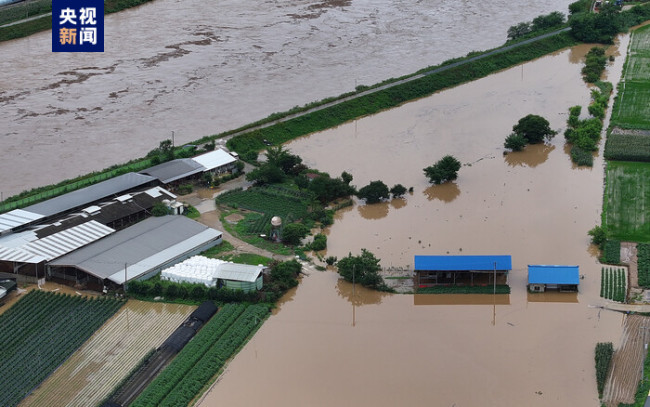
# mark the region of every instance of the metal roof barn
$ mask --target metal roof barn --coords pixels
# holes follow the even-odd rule
[[[45,216],[22,209],[16,209],[9,212],[0,215],[0,234],[6,231],[25,225],[32,223],[38,220],[43,218]]]
[[[221,149],[215,150],[192,158],[195,162],[203,166],[206,169],[203,171],[210,171],[233,163],[237,160],[231,155],[225,151]]]
[[[443,255],[415,255],[415,270],[465,271],[486,271],[501,270],[511,270],[512,266],[511,255]]]
[[[148,175],[156,178],[165,184],[181,179],[189,177],[196,174],[201,173],[207,169],[204,166],[192,159],[187,158],[185,159],[177,159],[160,164],[140,172],[142,174]]]
[[[120,195],[132,189],[154,183],[156,179],[150,176],[134,173],[127,173],[87,187],[65,194],[31,206],[24,208],[25,211],[41,215],[45,217],[56,215],[72,210],[90,205],[92,203],[116,195]]]
[[[553,265],[528,265],[528,284],[546,284],[569,285],[579,285],[579,266]]]
[[[77,269],[103,280],[107,279],[117,284],[123,284],[127,280],[145,277],[201,251],[205,250],[221,242],[222,233],[183,216],[169,216],[150,218],[49,263],[49,267],[69,267]]]

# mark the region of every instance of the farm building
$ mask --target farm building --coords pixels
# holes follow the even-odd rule
[[[263,274],[265,267],[261,265],[255,266],[251,265],[239,264],[216,259],[212,259],[201,256],[194,256],[181,263],[179,263],[161,272],[161,278],[169,281],[180,282],[200,283],[210,287],[217,286],[246,291],[260,290],[263,286]]]
[[[150,216],[152,207],[159,202],[172,202],[176,196],[159,187],[154,187],[142,192],[138,192],[122,195],[109,201],[99,203],[85,208],[79,212],[71,214],[66,217],[44,225],[32,225],[19,232],[3,234],[0,238],[0,271],[19,273],[36,277],[45,277],[45,263],[67,254],[146,218]]]
[[[553,290],[574,292],[578,291],[578,287],[580,278],[579,273],[579,266],[553,265],[528,265],[528,287],[531,292],[543,292],[547,290]]]
[[[203,166],[204,172],[221,173],[231,171],[234,167],[234,165],[237,160],[229,153],[222,149],[218,149],[192,158],[195,162]]]
[[[190,158],[186,158],[182,159],[175,159],[149,168],[140,172],[142,174],[148,175],[157,178],[162,184],[166,185],[170,184],[174,185],[181,182],[199,178],[205,169],[201,164]]]
[[[128,228],[115,233],[106,238],[91,244],[51,262],[47,266],[48,277],[70,281],[96,289],[100,289],[105,286],[118,286],[134,279],[146,279],[172,265],[221,243],[222,233],[183,216],[166,216],[149,218]]]
[[[23,230],[31,225],[47,222],[56,218],[91,205],[97,202],[148,186],[153,186],[158,182],[155,178],[141,174],[127,173],[87,187],[67,193],[21,209],[17,209],[0,215],[0,235]]]
[[[496,277],[496,284],[507,284],[507,276],[512,267],[511,255],[487,255],[483,256],[469,255],[415,255],[416,285],[421,288],[442,285],[492,285]]]

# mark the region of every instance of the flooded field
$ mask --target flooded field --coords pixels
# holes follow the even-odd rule
[[[21,407],[34,406],[89,406],[98,405],[113,389],[151,349],[156,348],[175,330],[196,307],[184,305],[141,302],[136,300],[131,300],[40,386],[33,393],[20,403]]]
[[[0,162],[0,192],[6,197],[32,187],[53,183],[144,155],[175,132],[175,143],[180,144],[255,121],[272,113],[352,90],[358,85],[369,85],[391,77],[401,76],[441,61],[503,44],[508,27],[552,11],[567,12],[568,0],[505,2],[437,0],[433,2],[320,0],[278,2],[263,0],[245,3],[223,0],[208,7],[200,0],[158,0],[105,18],[105,53],[51,53],[51,32],[45,32],[23,39],[0,43]]]
[[[413,254],[512,254],[513,270],[509,276],[511,295],[483,296],[447,295],[429,299],[423,296],[382,294],[352,287],[333,272],[310,273],[230,365],[200,405],[248,406],[258,403],[273,406],[295,405],[450,406],[598,406],[593,354],[596,342],[612,341],[618,347],[622,320],[621,314],[592,307],[599,304],[600,270],[595,249],[589,245],[587,231],[599,222],[602,198],[603,158],[596,157],[593,169],[573,167],[562,137],[569,106],[589,104],[589,88],[581,81],[579,60],[589,48],[579,46],[448,91],[290,143],[287,147],[310,165],[338,176],[344,170],[352,173],[357,187],[379,179],[391,186],[399,182],[415,191],[402,199],[372,206],[358,205],[339,211],[335,224],[328,230],[328,255],[344,256],[366,247],[380,258],[384,267],[413,267]],[[533,297],[526,292],[527,264],[578,264],[583,277],[578,294],[551,293]],[[530,147],[524,152],[503,155],[503,141],[518,119],[532,112],[546,117],[560,134],[549,144]],[[450,153],[464,163],[456,183],[430,187],[421,169]],[[609,80],[616,80],[622,61],[615,61]],[[624,50],[628,40],[624,36],[619,47]],[[246,391],[255,382],[256,392]]]

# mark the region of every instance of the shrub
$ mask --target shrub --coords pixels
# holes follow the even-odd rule
[[[570,151],[571,158],[574,163],[580,166],[589,166],[589,167],[593,166],[593,156],[590,151],[586,151],[578,146],[573,146]]]
[[[535,144],[541,143],[546,139],[552,138],[557,133],[550,128],[550,123],[544,118],[540,116],[532,114],[529,114],[519,120],[517,124],[513,126],[513,132],[525,138],[528,143]]]
[[[182,184],[184,185],[180,185],[177,189],[178,194],[181,195],[185,195],[193,192],[193,186],[190,184]]]
[[[513,151],[519,151],[523,150],[527,143],[527,140],[521,134],[512,133],[505,138],[504,147],[512,150]]]
[[[300,245],[300,241],[309,233],[309,229],[304,225],[300,223],[292,223],[285,226],[281,234],[281,239],[283,243],[291,245]]]
[[[330,266],[335,264],[337,261],[338,260],[336,256],[328,256],[325,260],[326,264],[330,265]]]
[[[377,203],[384,199],[388,199],[389,195],[389,190],[386,184],[381,181],[372,181],[367,185],[363,187],[358,191],[357,196],[362,199],[365,199],[367,203],[371,204],[373,203]]]
[[[320,251],[326,249],[327,245],[327,236],[323,234],[317,234],[314,238],[313,242],[311,244],[310,249],[316,251]]]
[[[390,190],[390,192],[395,198],[403,196],[407,191],[406,187],[400,184],[395,184]]]
[[[607,239],[607,232],[605,228],[601,226],[595,226],[595,227],[591,229],[588,233],[591,238],[592,243],[602,248],[604,243]]]

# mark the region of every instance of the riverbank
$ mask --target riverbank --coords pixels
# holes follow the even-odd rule
[[[531,60],[574,44],[576,42],[564,31],[554,36],[543,35],[541,40],[520,43],[509,46],[505,51],[497,49],[484,52],[480,56],[475,53],[464,60],[445,61],[437,66],[426,68],[428,75],[419,76],[413,80],[386,85],[375,89],[363,90],[307,105],[313,107],[325,105],[316,109],[298,113],[293,110],[272,115],[261,121],[230,131],[211,136],[204,137],[190,144],[206,143],[219,138],[234,137],[228,141],[229,147],[239,152],[256,151],[265,147],[264,138],[278,144],[315,131],[321,130],[416,99],[429,95],[437,91],[471,81],[525,61]],[[148,166],[145,157],[122,165],[117,165],[105,170],[61,182],[57,184],[26,191],[4,200],[0,206],[0,213],[27,206],[69,191],[130,171],[138,171]]]

